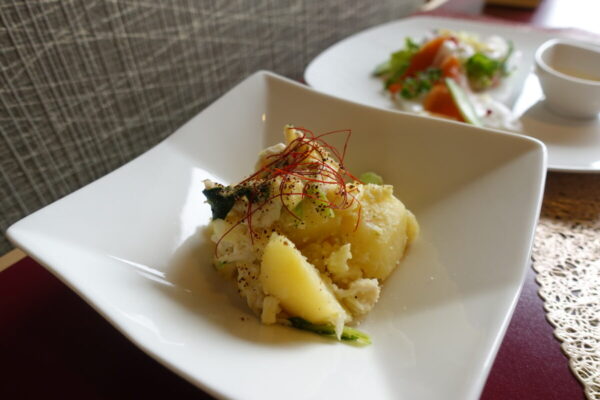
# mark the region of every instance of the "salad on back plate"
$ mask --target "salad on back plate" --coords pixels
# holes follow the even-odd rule
[[[512,42],[495,35],[481,40],[476,34],[446,30],[438,30],[420,42],[406,37],[404,48],[392,53],[390,58],[376,67],[374,75],[382,79],[385,89],[402,110],[444,117],[481,126],[509,129],[518,129],[518,124],[507,107],[488,93],[494,89],[502,85],[503,81],[511,74],[516,57]]]

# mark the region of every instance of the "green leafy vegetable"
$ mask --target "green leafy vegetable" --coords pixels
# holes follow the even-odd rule
[[[389,59],[377,66],[374,72],[374,76],[384,77],[385,81],[384,85],[387,90],[391,85],[400,83],[402,87],[400,95],[407,99],[412,99],[430,90],[435,82],[439,80],[441,76],[441,70],[438,68],[429,68],[424,71],[419,71],[415,76],[405,77],[403,76],[409,67],[413,56],[420,50],[420,46],[410,38],[405,38],[405,45],[403,49],[393,53]]]
[[[485,89],[493,85],[498,75],[502,70],[502,64],[499,60],[493,59],[482,53],[478,52],[470,57],[465,64],[466,72],[472,87],[476,90],[480,90]]]
[[[373,172],[366,172],[362,174],[361,174],[359,178],[363,183],[369,183],[379,185],[383,185],[383,178],[379,175]]]
[[[420,50],[420,48],[421,46],[415,42],[409,37],[408,36],[405,40],[405,49],[409,51],[414,54],[415,53]]]
[[[324,324],[314,324],[299,317],[292,317],[288,319],[292,326],[297,329],[308,331],[324,336],[334,338],[336,337],[335,333],[335,329],[332,325]],[[345,326],[341,336],[341,340],[355,345],[364,346],[368,345],[372,343],[370,337],[366,334],[356,329]]]
[[[494,85],[502,76],[507,76],[510,72],[508,69],[508,61],[514,50],[514,44],[509,40],[507,54],[500,60],[492,58],[480,52],[475,53],[466,61],[465,66],[466,73],[472,88],[475,90],[482,90]]]
[[[445,78],[445,82],[451,94],[453,99],[465,121],[474,125],[479,126],[483,126],[474,109],[467,95],[459,85],[451,78]]]
[[[381,76],[389,72],[391,66],[391,62],[390,60],[386,60],[386,61],[378,65],[375,69],[373,73],[373,75],[377,76]]]
[[[374,76],[382,76],[386,77],[385,86],[387,88],[401,78],[404,73],[408,68],[410,64],[410,61],[414,54],[419,50],[420,46],[414,42],[411,38],[405,38],[405,45],[404,49],[394,52],[388,60],[377,66],[374,72]]]

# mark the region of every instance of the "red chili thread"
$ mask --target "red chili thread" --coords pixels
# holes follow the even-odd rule
[[[278,194],[270,197],[253,209],[253,198],[247,198],[248,202],[247,210],[244,216],[240,219],[223,234],[216,243],[215,256],[223,238],[244,221],[247,221],[248,229],[253,245],[255,233],[252,227],[252,216],[272,201],[279,198],[284,209],[297,219],[301,220],[285,203],[284,196],[298,195],[303,198],[310,198],[323,203],[333,209],[341,209],[350,208],[356,201],[358,209],[356,225],[353,231],[357,230],[361,218],[362,208],[360,202],[352,192],[356,191],[357,187],[352,187],[348,190],[345,177],[353,181],[362,182],[343,167],[351,132],[350,129],[335,130],[316,135],[309,129],[299,127],[294,129],[303,133],[291,141],[281,153],[273,154],[265,157],[272,160],[251,175],[240,182],[237,186],[253,182],[263,184],[281,177]],[[339,194],[342,200],[338,204],[307,193],[308,187],[312,183],[317,183],[338,185],[340,189]],[[325,141],[323,137],[340,133],[346,133],[342,152]],[[291,183],[292,177],[305,181],[302,192],[285,192],[285,186]],[[339,167],[338,171],[328,162],[331,158]],[[324,150],[330,155],[323,155]],[[315,177],[319,175],[322,179]],[[315,152],[319,157],[314,156]]]

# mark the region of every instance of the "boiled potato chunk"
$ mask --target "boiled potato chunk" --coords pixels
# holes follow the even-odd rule
[[[282,308],[291,315],[300,317],[314,324],[330,323],[340,330],[347,318],[347,313],[337,300],[331,290],[324,282],[316,268],[308,262],[304,256],[297,250],[292,242],[284,236],[274,232],[265,248],[261,265],[260,280],[265,294],[273,296],[278,299]]]
[[[363,272],[366,278],[376,278],[382,281],[386,279],[398,264],[405,252],[406,247],[418,234],[419,229],[414,215],[407,210],[403,203],[393,195],[393,187],[389,185],[381,185],[367,184],[363,188],[359,197],[362,208],[362,213],[356,226],[356,217],[350,214],[351,218],[345,221],[345,227],[348,234],[348,240],[351,244],[353,258],[348,261],[350,265],[358,266]]]

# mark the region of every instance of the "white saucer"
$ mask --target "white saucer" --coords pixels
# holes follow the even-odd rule
[[[521,122],[522,126],[521,131],[527,135],[539,139],[547,146],[548,154],[548,169],[553,171],[576,172],[600,172],[600,120],[598,116],[594,119],[574,119],[562,117],[546,107],[540,85],[537,76],[531,73],[526,80],[522,92],[513,109]]]

